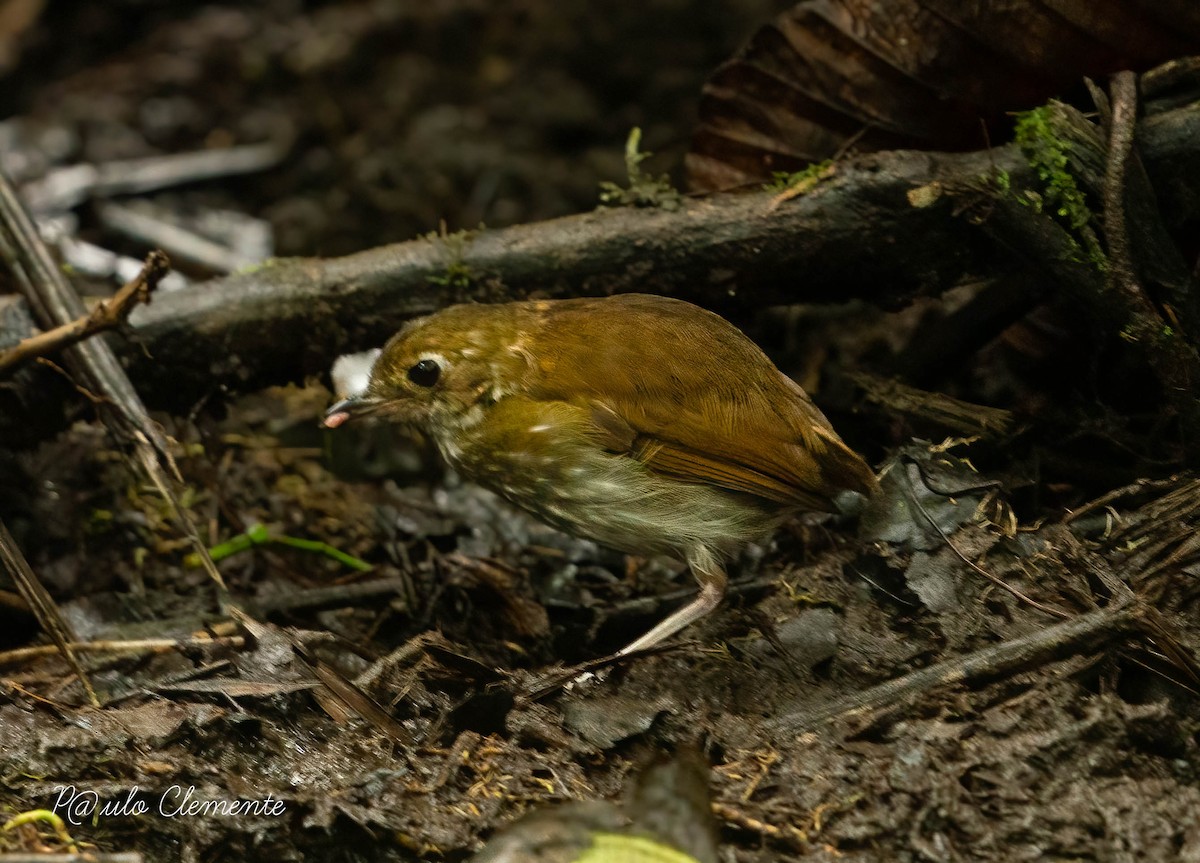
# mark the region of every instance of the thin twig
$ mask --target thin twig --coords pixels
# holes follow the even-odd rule
[[[50,369],[64,379],[77,393],[88,401],[96,408],[109,404],[109,400],[94,393],[86,387],[79,384],[65,368],[45,356],[34,358],[37,364]]]
[[[167,638],[111,641],[71,642],[66,646],[74,652],[97,654],[102,653],[148,655],[225,647],[236,650],[244,647],[246,640],[244,636],[221,636],[217,637],[171,639]],[[57,646],[41,645],[0,652],[0,667],[19,664],[53,655],[57,652]]]
[[[43,629],[54,640],[53,650],[61,655],[80,681],[92,706],[99,707],[100,702],[90,681],[71,646],[75,636],[69,625],[62,617],[55,603],[28,563],[2,520],[0,520],[0,559],[19,591]]]
[[[1146,478],[1141,478],[1130,484],[1110,491],[1092,500],[1073,510],[1068,511],[1062,520],[1063,524],[1069,524],[1097,509],[1106,507],[1119,499],[1146,492],[1179,485],[1185,478],[1178,476],[1172,476],[1162,480],[1154,480]]]
[[[805,850],[809,848],[809,837],[804,830],[789,824],[782,827],[757,819],[731,805],[714,801],[711,805],[712,813],[722,821],[744,830],[759,834],[763,839],[784,845],[795,850]]]
[[[1111,112],[1103,189],[1104,233],[1108,254],[1105,293],[1124,307],[1128,320],[1121,335],[1140,344],[1148,362],[1162,383],[1167,398],[1173,402],[1183,422],[1186,444],[1195,457],[1200,444],[1195,438],[1200,432],[1200,410],[1193,389],[1200,380],[1200,355],[1177,334],[1143,289],[1135,263],[1127,223],[1126,201],[1128,168],[1133,158],[1138,109],[1137,78],[1133,72],[1125,71],[1113,75],[1111,83]]]
[[[175,517],[178,529],[183,533],[193,548],[194,553],[210,578],[217,585],[223,601],[229,600],[228,587],[210,555],[206,543],[201,537],[191,516],[182,503],[174,485],[160,461],[161,455],[141,429],[132,432],[136,443],[137,458],[159,493],[169,504]],[[179,480],[179,473],[175,469],[175,480]],[[172,459],[170,466],[175,467]]]
[[[1194,685],[1200,685],[1200,666],[1178,632],[1179,628],[1168,621],[1161,612],[1136,593],[1125,581],[1118,577],[1106,561],[1095,552],[1086,550],[1078,540],[1074,539],[1070,544],[1079,550],[1075,553],[1094,577],[1100,581],[1111,597],[1113,607],[1126,607],[1132,609],[1136,614],[1139,629],[1149,638],[1160,647],[1164,657],[1185,674]]]
[[[1104,218],[1104,233],[1108,249],[1109,263],[1108,274],[1112,287],[1125,293],[1133,305],[1144,313],[1158,316],[1136,280],[1126,223],[1125,206],[1126,170],[1132,153],[1137,112],[1136,79],[1132,72],[1120,72],[1113,76],[1111,86],[1112,93],[1108,153],[1103,190]]]
[[[413,735],[355,683],[346,678],[342,673],[323,661],[294,634],[257,621],[237,607],[230,607],[230,614],[252,637],[261,642],[272,636],[279,634],[288,641],[296,657],[306,665],[338,707],[342,708],[338,713],[352,712],[368,722],[379,731],[403,746],[411,746],[414,742]],[[338,718],[323,701],[323,705],[333,718]],[[322,690],[318,690],[318,700],[322,698]]]
[[[963,553],[926,509],[919,499],[916,494],[909,494],[910,501],[959,559],[973,570],[1001,588],[1011,593],[1014,597],[1036,609],[1061,619],[1069,619],[1071,614],[1046,605],[1035,600],[997,576],[991,573],[970,559]]]
[[[14,346],[0,352],[0,376],[21,363],[62,349],[100,332],[121,326],[139,303],[149,303],[153,291],[169,270],[171,264],[165,253],[155,250],[148,255],[141,271],[110,298],[99,303],[86,315],[66,324],[23,340]]]
[[[229,602],[228,590],[177,491],[184,484],[165,434],[150,415],[111,346],[102,339],[91,339],[70,346],[65,353],[70,368],[81,384],[105,399],[100,415],[107,428],[120,440],[133,444],[138,462],[169,504],[179,528],[191,544],[206,572],[218,587],[222,602]],[[7,177],[0,170],[0,254],[9,266],[19,287],[44,328],[65,324],[86,314],[81,298],[59,269]]]

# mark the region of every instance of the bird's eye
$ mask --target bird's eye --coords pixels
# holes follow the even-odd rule
[[[437,362],[431,359],[423,359],[410,368],[407,373],[408,380],[419,386],[430,387],[437,383],[440,375],[441,369]]]

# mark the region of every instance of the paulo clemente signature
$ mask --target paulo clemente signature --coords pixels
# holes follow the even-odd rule
[[[168,818],[217,816],[246,817],[278,817],[286,812],[286,803],[270,794],[258,799],[245,799],[203,798],[194,786],[173,785],[160,793],[144,791],[137,785],[130,787],[124,797],[102,800],[96,791],[67,786],[56,786],[57,797],[52,807],[53,811],[72,825],[78,826],[98,817],[123,817],[153,814]]]

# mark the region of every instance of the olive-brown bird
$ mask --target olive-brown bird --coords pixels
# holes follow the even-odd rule
[[[793,511],[833,511],[833,498],[843,491],[870,492],[877,481],[867,464],[841,440],[801,387],[777,369],[762,351],[725,319],[691,304],[657,296],[628,294],[605,298],[455,306],[407,324],[387,343],[372,369],[367,390],[332,406],[323,421],[331,429],[356,416],[376,414],[424,431],[456,470],[559,529],[635,555],[673,554],[685,559],[702,588],[696,598],[620,651],[626,653],[657,644],[717,608],[726,590],[725,560],[748,542],[763,538]]]

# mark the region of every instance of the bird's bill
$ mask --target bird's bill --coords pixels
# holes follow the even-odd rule
[[[325,428],[334,429],[339,427],[350,419],[367,415],[377,410],[383,404],[380,399],[370,397],[364,394],[359,394],[342,400],[331,406],[327,411],[323,419],[322,424]]]

